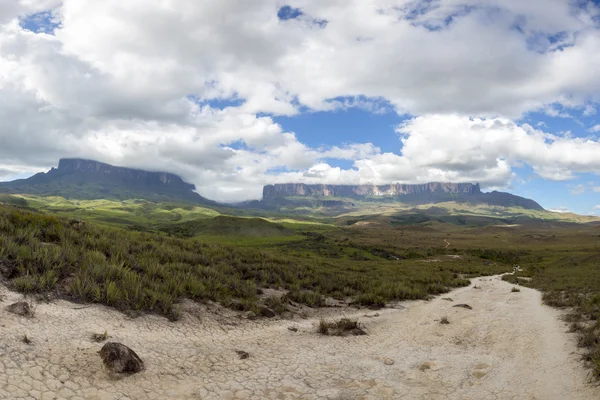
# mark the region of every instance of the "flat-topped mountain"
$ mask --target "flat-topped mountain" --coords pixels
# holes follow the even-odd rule
[[[296,196],[339,197],[361,198],[369,196],[381,197],[398,196],[416,194],[423,195],[435,193],[462,194],[480,194],[481,192],[479,185],[470,183],[435,183],[417,184],[399,184],[377,185],[370,184],[352,185],[302,184],[304,183],[280,184],[268,185],[263,188],[263,199],[270,199],[279,197]]]
[[[348,201],[377,202],[395,202],[415,205],[432,204],[451,201],[507,207],[520,207],[525,209],[544,210],[539,204],[532,200],[507,193],[494,191],[487,193],[481,191],[479,184],[465,183],[434,182],[425,184],[349,185],[307,184],[297,183],[268,185],[263,188],[263,204],[273,206],[291,204],[305,205],[340,206],[348,205]]]
[[[130,168],[119,167],[92,160],[74,158],[60,160],[57,168],[52,168],[49,172],[35,174],[30,178],[0,183],[0,192],[8,193],[31,194],[47,196],[58,196],[74,199],[114,199],[118,200],[135,199],[144,199],[154,201],[164,201],[183,202],[199,204],[214,204],[194,191],[196,186],[185,182],[178,176],[172,173],[147,171]]]

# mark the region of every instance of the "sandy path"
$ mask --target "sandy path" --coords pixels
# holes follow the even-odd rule
[[[253,322],[233,319],[235,325],[224,324],[216,315],[203,311],[199,317],[187,314],[182,321],[172,323],[153,315],[132,320],[100,305],[75,311],[73,304],[63,301],[38,305],[34,319],[28,319],[7,313],[4,306],[20,299],[19,295],[0,289],[6,297],[0,308],[0,398],[49,399],[347,399],[600,399],[600,389],[585,385],[587,373],[578,360],[573,336],[565,333],[566,325],[558,320],[559,312],[541,305],[540,292],[524,288],[518,293],[510,293],[510,285],[495,277],[473,280],[482,289],[462,288],[448,294],[455,302],[438,299],[427,302],[407,302],[404,310],[382,310],[376,318],[361,318],[371,332],[369,336],[343,338],[318,336],[314,331],[315,320]],[[129,345],[146,361],[146,372],[118,380],[109,378],[96,353],[102,345],[89,341],[89,334],[108,331],[113,340]],[[240,361],[234,349],[249,351],[250,358]],[[31,346],[20,341],[24,332],[35,341]],[[451,307],[458,303],[469,303],[473,310]],[[446,315],[452,324],[444,325],[435,320]],[[286,329],[293,324],[300,329],[295,333]]]

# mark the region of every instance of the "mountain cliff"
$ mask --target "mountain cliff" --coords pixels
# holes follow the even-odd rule
[[[268,185],[263,188],[263,199],[267,200],[281,197],[296,196],[339,197],[361,198],[369,196],[390,197],[410,195],[449,194],[460,194],[469,195],[482,193],[478,184],[464,183],[436,183],[418,184],[360,185],[322,185],[294,184],[282,184]]]
[[[263,205],[273,207],[282,206],[291,204],[309,206],[324,206],[333,205],[339,207],[355,207],[352,201],[373,202],[395,202],[415,205],[426,204],[432,204],[450,201],[508,207],[518,207],[536,210],[544,210],[539,204],[532,200],[507,193],[494,191],[487,193],[481,191],[479,184],[465,183],[432,182],[424,184],[352,185],[314,185],[299,183],[267,185],[263,189]]]
[[[214,204],[195,192],[195,186],[185,182],[177,175],[165,172],[154,172],[114,166],[96,161],[74,158],[76,159],[60,159],[58,166],[45,173],[39,173],[29,178],[8,182],[0,183],[0,192],[9,193],[32,194],[48,196],[58,196],[74,199],[114,199],[118,200],[135,199],[144,199],[154,201],[167,201],[203,204]]]

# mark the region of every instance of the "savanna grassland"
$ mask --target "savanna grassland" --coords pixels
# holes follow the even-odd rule
[[[275,240],[272,245],[234,246],[192,238],[170,237],[166,233],[143,232],[70,221],[52,215],[5,206],[0,209],[0,267],[9,286],[22,293],[47,293],[79,301],[101,303],[126,311],[152,311],[176,319],[178,312],[177,304],[183,297],[199,301],[213,300],[235,309],[259,311],[259,296],[263,288],[280,288],[287,291],[286,299],[310,306],[323,306],[326,297],[351,301],[363,306],[382,305],[391,300],[420,299],[468,284],[464,277],[498,273],[508,268],[499,262],[486,266],[476,258],[470,257],[466,260],[449,259],[439,263],[415,263],[414,259],[439,251],[423,249],[421,255],[411,254],[400,260],[389,260],[388,256],[368,247],[355,247],[317,232],[308,232],[299,240],[282,244]]]
[[[545,304],[571,309],[568,317],[595,375],[600,377],[600,225],[596,222],[577,223],[527,215],[517,217],[450,214],[434,209],[427,212],[364,217],[288,219],[227,216],[206,208],[134,201],[121,202],[89,201],[78,203],[58,198],[11,197],[8,205],[0,206],[0,273],[9,287],[26,294],[67,298],[74,301],[100,303],[131,313],[152,312],[177,320],[182,299],[218,302],[227,307],[259,314],[265,306],[285,315],[289,304],[298,303],[310,307],[324,306],[332,299],[357,306],[383,306],[397,300],[423,299],[469,284],[468,277],[509,272],[516,263],[523,271],[504,277],[513,283],[543,290]],[[265,297],[267,287],[285,295]]]

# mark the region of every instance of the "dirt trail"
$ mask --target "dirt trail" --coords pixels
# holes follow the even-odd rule
[[[382,399],[509,399],[572,400],[600,398],[600,389],[586,385],[586,372],[579,361],[573,335],[567,334],[565,324],[558,319],[560,312],[541,305],[540,292],[525,288],[517,293],[510,293],[511,286],[497,277],[475,279],[470,287],[456,290],[445,296],[453,298],[453,302],[438,298],[428,302],[406,302],[404,310],[381,310],[378,317],[366,318],[359,314],[370,332],[368,336],[339,338],[318,336],[314,331],[317,320],[251,322],[235,319],[227,325],[218,316],[205,312],[186,316],[182,321],[171,323],[157,316],[146,316],[132,320],[112,310],[99,306],[76,310],[73,304],[63,301],[38,305],[34,319],[28,319],[7,313],[4,306],[22,298],[0,286],[0,291],[7,297],[0,305],[0,398],[20,399]],[[96,354],[101,345],[90,341],[89,335],[106,331],[116,340],[131,347],[146,361],[147,371],[121,379],[110,379]],[[249,359],[239,360],[237,349],[251,353]],[[34,341],[31,345],[20,342],[24,333]],[[452,307],[460,303],[470,304],[474,310]],[[449,326],[438,323],[441,316],[448,316]],[[297,333],[286,329],[293,325],[299,328]]]

